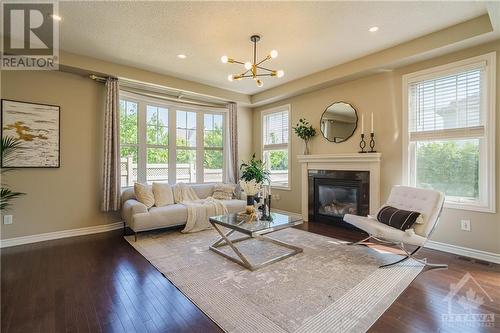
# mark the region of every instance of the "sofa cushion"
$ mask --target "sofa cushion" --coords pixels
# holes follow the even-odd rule
[[[134,192],[137,199],[137,201],[141,202],[143,204],[148,208],[150,208],[154,205],[155,201],[151,186],[139,183],[134,183]]]
[[[244,211],[246,206],[246,201],[242,200],[234,199],[230,199],[232,200],[223,200],[223,201],[227,208],[229,214],[230,213],[238,213]]]
[[[200,199],[204,199],[208,197],[212,196],[214,189],[214,184],[189,184]]]
[[[121,202],[123,203],[127,201],[128,200],[132,199],[136,200],[134,189],[133,187],[128,187],[126,188],[122,188],[121,197]]]
[[[174,204],[174,198],[172,189],[170,185],[166,183],[163,183],[153,182],[152,187],[152,191],[154,196],[155,204],[156,207],[160,207],[168,205]]]
[[[174,204],[161,207],[154,207],[150,208],[148,214],[139,214],[134,216],[132,229],[137,232],[137,231],[141,231],[150,230],[172,226],[185,224],[187,220],[187,209],[184,205],[180,204]]]
[[[234,194],[235,186],[234,184],[226,184],[218,183],[220,184],[215,184],[213,193],[212,197],[215,199],[222,200],[229,200],[233,199]]]

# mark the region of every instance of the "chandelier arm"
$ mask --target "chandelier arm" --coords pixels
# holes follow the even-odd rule
[[[230,63],[234,63],[244,65],[244,63],[233,59],[234,60]]]
[[[256,62],[256,46],[257,40],[254,40],[253,42],[254,46],[253,51],[253,64],[257,63]]]
[[[257,65],[255,66],[258,66],[268,60],[270,60],[270,57],[268,56],[266,57],[259,62],[255,64]]]
[[[259,66],[255,66],[259,69],[271,72],[275,71],[264,67]]]
[[[257,74],[256,77],[261,77],[270,76],[274,76],[271,74],[266,74],[268,73],[264,74]]]

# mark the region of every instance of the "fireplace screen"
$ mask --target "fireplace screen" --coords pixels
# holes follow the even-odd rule
[[[346,214],[358,215],[358,209],[359,187],[341,186],[329,184],[318,184],[318,214],[341,218]]]

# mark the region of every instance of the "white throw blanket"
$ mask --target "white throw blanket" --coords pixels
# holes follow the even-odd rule
[[[186,206],[188,210],[186,227],[181,232],[186,233],[196,232],[212,228],[209,222],[209,216],[223,215],[227,213],[227,207],[222,201],[209,197],[205,199],[199,199],[198,197],[192,188],[186,184],[180,183],[175,186],[174,191],[174,196],[176,203],[180,203]]]

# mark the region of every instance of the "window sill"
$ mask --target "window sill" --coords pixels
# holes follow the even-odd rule
[[[276,190],[280,190],[291,191],[291,187],[289,185],[288,187],[284,186],[275,185],[271,185],[271,188]]]
[[[496,211],[495,207],[485,206],[477,204],[472,204],[453,202],[446,202],[445,200],[444,207],[444,208],[451,209],[463,210],[480,212],[487,213],[496,213]]]

